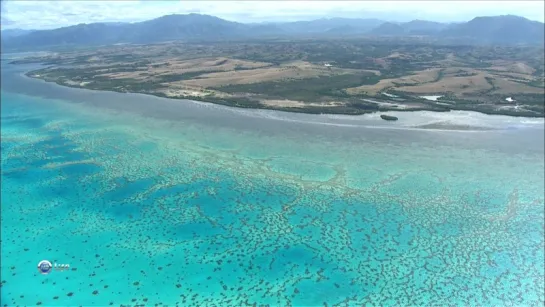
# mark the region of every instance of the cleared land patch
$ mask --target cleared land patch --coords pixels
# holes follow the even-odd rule
[[[374,84],[358,86],[358,87],[347,88],[346,92],[352,95],[365,94],[373,96],[378,94],[390,88],[397,89],[401,86],[410,85],[426,84],[437,80],[440,76],[442,69],[436,68],[438,69],[429,69],[422,71],[406,76],[398,78],[386,79],[378,80],[378,82]]]
[[[480,93],[492,89],[492,87],[486,79],[488,75],[484,73],[479,73],[476,75],[465,77],[447,76],[436,82],[432,82],[413,86],[403,86],[396,89],[403,92],[418,94],[439,94],[448,92],[452,92],[458,95],[463,95],[469,93]]]
[[[352,71],[346,69],[330,68],[305,62],[296,62],[276,66],[244,70],[236,70],[203,74],[197,78],[183,82],[187,85],[206,87],[214,87],[258,83],[276,81],[304,79],[316,77],[351,73]]]

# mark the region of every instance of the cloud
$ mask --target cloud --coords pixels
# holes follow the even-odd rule
[[[283,21],[306,20],[325,17],[378,18],[389,20],[405,21],[418,18],[439,21],[466,21],[476,16],[513,14],[522,16],[535,20],[543,21],[544,1],[317,1],[313,2],[305,1],[2,1],[1,28],[46,29],[82,23],[101,22],[133,22],[146,20],[169,14],[199,13],[212,15],[229,20],[243,22]]]

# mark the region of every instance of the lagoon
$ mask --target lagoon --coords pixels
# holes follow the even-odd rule
[[[354,116],[296,114],[262,110],[243,110],[196,102],[164,99],[142,95],[91,91],[64,87],[24,77],[21,68],[2,65],[1,117],[2,183],[1,200],[2,304],[51,306],[128,304],[239,305],[246,303],[299,306],[344,304],[349,305],[496,305],[500,304],[539,305],[544,304],[544,120],[483,115],[471,112],[434,113],[430,112],[399,113],[399,122],[383,122],[377,114]],[[40,275],[35,266],[43,259],[70,264],[71,271]]]

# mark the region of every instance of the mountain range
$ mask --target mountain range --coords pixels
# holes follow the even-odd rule
[[[146,21],[131,23],[101,23],[81,24],[49,30],[24,30],[14,29],[1,31],[2,49],[23,51],[28,50],[45,49],[55,46],[71,46],[104,45],[120,43],[151,43],[177,40],[196,41],[232,40],[254,38],[281,38],[333,36],[409,36],[413,35],[463,39],[467,42],[495,44],[544,44],[545,30],[543,23],[512,15],[477,17],[467,22],[459,23],[444,23],[421,20],[415,20],[408,22],[389,22],[377,19],[333,18],[281,23],[249,24],[228,21],[214,16],[197,14],[169,15]]]

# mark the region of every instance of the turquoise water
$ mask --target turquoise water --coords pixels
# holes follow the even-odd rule
[[[544,173],[543,128],[488,131],[481,132],[369,129],[359,127],[309,124],[248,116],[204,105],[174,106],[165,100],[112,93],[92,93],[9,77],[16,81],[2,80],[1,123],[2,182],[1,205],[1,305],[42,305],[49,306],[143,304],[228,306],[245,304],[310,306],[335,305],[544,305]],[[35,267],[41,259],[70,264],[71,271],[40,275]]]

